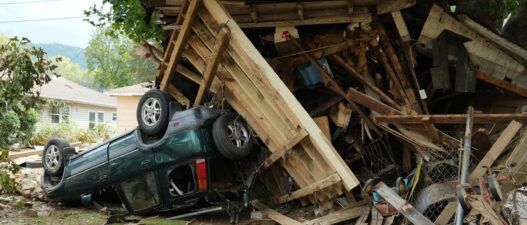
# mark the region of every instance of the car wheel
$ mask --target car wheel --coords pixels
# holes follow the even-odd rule
[[[222,155],[231,160],[237,160],[247,156],[250,154],[253,146],[253,137],[250,129],[246,122],[238,115],[233,113],[229,113],[219,117],[214,123],[212,133],[214,142]]]
[[[162,132],[166,129],[169,118],[169,103],[174,100],[169,94],[163,91],[157,89],[153,89],[145,93],[142,97],[138,105],[137,112],[136,114],[139,127],[143,133],[150,135],[156,135]]]
[[[50,175],[55,176],[59,176],[63,172],[65,159],[64,149],[70,146],[68,142],[62,139],[54,138],[49,141],[44,148],[43,152],[42,161],[45,172]]]

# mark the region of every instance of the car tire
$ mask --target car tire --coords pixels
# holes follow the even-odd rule
[[[145,93],[140,100],[137,109],[136,115],[140,130],[148,135],[156,135],[162,132],[166,129],[169,119],[169,105],[173,98],[167,93],[163,91],[157,89],[153,89]]]
[[[45,172],[46,173],[52,176],[59,176],[62,174],[66,160],[65,159],[65,153],[64,149],[70,146],[68,142],[62,139],[54,138],[49,141],[45,146],[43,152],[42,158],[42,162]]]
[[[229,113],[221,116],[214,122],[212,132],[213,140],[217,147],[219,152],[228,159],[233,160],[237,160],[243,158],[247,156],[251,153],[253,146],[253,138],[252,133],[250,129],[245,120],[237,114],[233,113]]]

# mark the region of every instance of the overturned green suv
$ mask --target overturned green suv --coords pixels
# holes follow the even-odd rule
[[[67,202],[72,201],[92,202],[94,195],[102,190],[111,189],[118,195],[126,209],[132,213],[143,213],[155,211],[164,211],[190,207],[202,203],[215,205],[239,201],[242,206],[247,204],[249,188],[253,182],[258,160],[254,160],[250,157],[258,158],[258,154],[252,154],[254,141],[251,130],[243,119],[235,113],[221,113],[221,110],[202,107],[194,108],[182,111],[180,106],[169,95],[159,90],[155,89],[148,92],[142,97],[137,110],[139,128],[109,140],[79,154],[66,142],[60,139],[53,139],[48,142],[43,151],[43,163],[45,171],[42,186],[50,200]]]

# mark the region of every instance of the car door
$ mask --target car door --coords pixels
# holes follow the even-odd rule
[[[137,137],[134,133],[132,133],[112,142],[108,148],[108,152],[111,178],[112,182],[120,182],[124,180],[129,179],[150,170],[154,167],[154,155],[151,148],[139,148]]]
[[[92,190],[100,188],[102,185],[106,185],[108,181],[109,177],[108,155],[107,154],[108,144],[103,144],[87,152],[81,154],[73,160],[70,161],[69,169],[71,167],[71,175],[67,178],[69,181],[64,183],[72,187],[65,187],[71,190],[77,190],[80,192],[84,192],[88,190]]]

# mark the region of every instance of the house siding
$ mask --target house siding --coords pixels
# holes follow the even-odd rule
[[[138,126],[136,115],[137,106],[140,100],[141,96],[116,96],[117,100],[117,122],[116,126],[117,128],[117,132],[120,133],[128,131],[134,129]]]
[[[101,112],[105,113],[104,114],[104,123],[110,124],[115,126],[115,122],[112,119],[112,113],[117,111],[116,109],[111,107],[106,107],[77,103],[71,103],[70,108],[70,117],[75,123],[79,125],[79,127],[85,129],[89,128],[89,111]],[[44,107],[41,111],[41,115],[38,126],[47,123],[51,123],[51,113],[50,115],[51,107]]]

